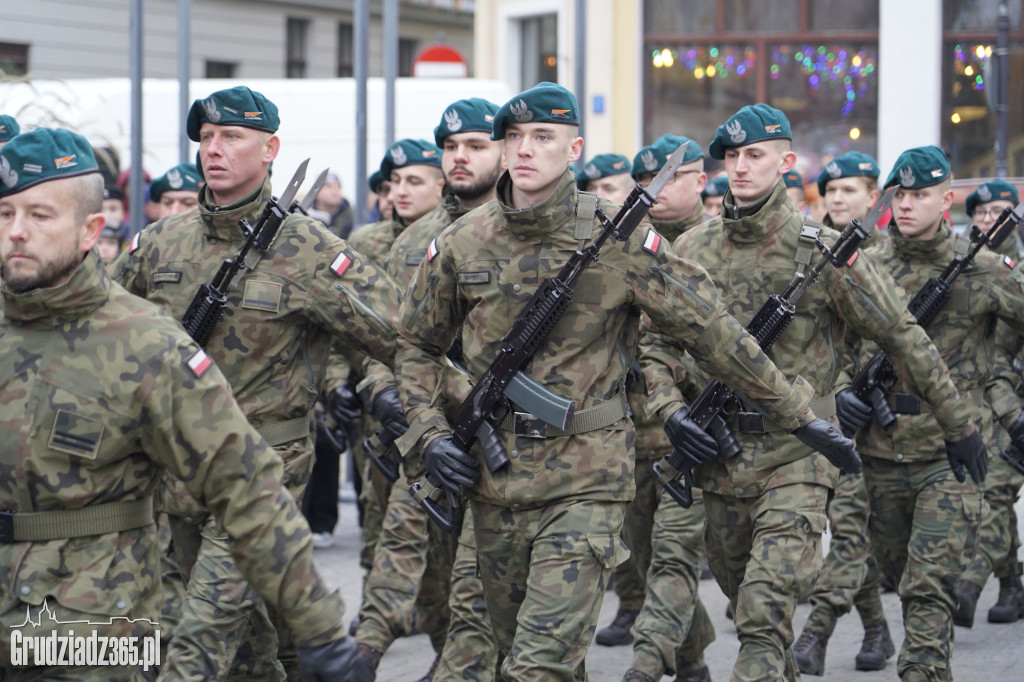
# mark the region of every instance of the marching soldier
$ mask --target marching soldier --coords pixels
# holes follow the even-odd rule
[[[579,189],[596,194],[600,198],[618,204],[622,204],[633,188],[634,184],[631,175],[632,166],[628,158],[618,154],[607,153],[599,154],[586,163],[581,170],[576,173],[576,178]]]

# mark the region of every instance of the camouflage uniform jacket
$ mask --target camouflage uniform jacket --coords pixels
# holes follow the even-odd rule
[[[596,262],[579,277],[571,306],[523,370],[555,393],[575,400],[577,412],[608,400],[621,400],[625,374],[633,359],[642,311],[715,370],[761,400],[762,407],[794,428],[812,418],[806,385],[790,386],[736,321],[726,314],[708,274],[694,261],[677,258],[646,221],[624,243],[609,239]],[[441,356],[461,328],[468,372],[475,379],[484,373],[501,348],[501,340],[544,277],[553,276],[578,247],[574,234],[578,194],[572,173],[567,170],[551,196],[539,206],[517,209],[510,204],[511,183],[507,172],[498,180],[497,197],[458,220],[434,241],[402,305],[396,377],[411,425],[422,424],[423,443],[452,431],[442,411],[432,399],[441,380]],[[626,418],[604,428],[573,436],[530,438],[501,431],[511,462],[493,476],[483,467],[481,481],[469,494],[486,501],[519,510],[566,498],[628,501],[634,495],[632,427]],[[614,210],[613,204],[601,201],[602,210]],[[601,229],[594,220],[593,238]]]
[[[652,460],[661,458],[673,448],[664,429],[664,422],[655,414],[648,414],[646,408],[647,390],[642,371],[637,363],[634,370],[629,373],[627,381],[627,395],[636,431],[636,460]],[[681,234],[704,222],[703,205],[698,202],[693,213],[687,218],[679,222],[651,220],[652,225],[659,234],[673,243]],[[687,356],[684,361],[693,366],[692,358]]]
[[[0,324],[0,360],[7,369],[0,378],[0,508],[20,512],[82,509],[105,503],[122,503],[146,498],[164,469],[183,479],[190,493],[209,504],[234,540],[235,557],[253,585],[285,618],[304,646],[339,638],[338,619],[343,607],[337,593],[327,593],[315,567],[309,530],[282,484],[282,462],[245,420],[224,377],[173,319],[157,306],[129,294],[108,277],[95,253],[90,253],[65,286],[19,294],[3,291],[5,314]],[[95,616],[93,622],[113,616],[152,619],[159,616],[160,571],[155,527],[151,524],[133,530],[49,541],[0,543],[0,655],[9,663],[10,626],[24,621],[27,605],[35,611],[47,598],[58,619],[62,608]]]
[[[400,290],[385,272],[315,221],[295,213],[285,219],[272,246],[253,271],[243,273],[205,350],[228,379],[242,410],[256,428],[309,416],[323,384],[332,340],[337,339],[388,364],[392,363]],[[237,221],[245,216],[252,225],[271,193],[269,179],[254,195],[223,211],[211,210],[206,188],[201,191],[199,209],[157,221],[141,232],[135,244],[107,268],[130,292],[152,300],[180,320],[202,282],[210,282],[225,259],[237,255],[245,238]],[[287,462],[312,452],[312,437],[280,452]]]
[[[381,268],[385,268],[389,252],[393,243],[407,228],[397,219],[388,219],[362,226],[352,232],[349,242],[351,247]]]
[[[904,366],[922,393],[945,407],[944,420],[950,432],[958,436],[968,429],[969,407],[958,396],[931,342],[906,311],[906,301],[896,293],[891,279],[881,274],[862,253],[841,270],[828,265],[822,272],[818,282],[810,285],[796,306],[796,316],[767,355],[790,377],[802,376],[820,397],[833,393],[843,366],[844,336],[847,324],[858,334],[879,341],[899,365]],[[681,236],[672,247],[681,256],[699,258],[718,287],[726,308],[738,319],[747,324],[771,293],[781,294],[797,270],[795,259],[805,218],[790,205],[781,181],[759,209],[749,208],[747,217],[727,218],[736,210],[727,191],[721,215]],[[835,487],[838,472],[826,459],[783,430],[766,434],[734,433],[744,450],[735,458],[703,466],[697,472],[698,485],[705,490],[742,497],[757,496],[775,486],[797,482],[810,482]],[[641,354],[652,398],[648,406],[666,418],[682,404],[683,396],[702,389],[708,380],[700,372],[687,374],[679,368],[678,353],[665,345],[664,333],[644,334]],[[824,227],[819,235],[826,244],[832,245],[840,235]],[[677,383],[681,376],[694,384],[681,390]],[[821,258],[815,250],[807,271]]]
[[[952,284],[952,296],[928,327],[927,332],[940,352],[959,391],[970,398],[977,408],[984,401],[983,390],[994,374],[995,340],[994,330],[997,321],[1004,321],[1017,335],[1024,334],[1024,275],[1019,268],[1013,268],[998,255],[983,249],[972,264]],[[896,282],[910,295],[916,294],[931,277],[938,276],[954,258],[956,238],[948,222],[944,219],[937,236],[927,240],[904,238],[892,224],[888,230],[890,239],[865,250],[879,267],[892,274]],[[944,434],[936,421],[935,402],[925,397],[920,414],[898,415],[897,421],[887,429],[881,429],[874,420],[858,439],[859,452],[863,455],[898,461],[927,461],[945,458]],[[991,410],[978,408],[976,416],[986,438],[990,436]],[[870,344],[864,344],[856,357],[865,362],[875,350]],[[901,381],[894,388],[895,392],[921,395]]]

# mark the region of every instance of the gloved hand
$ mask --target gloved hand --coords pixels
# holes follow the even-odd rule
[[[402,436],[409,429],[402,404],[399,398],[397,388],[390,386],[374,396],[372,403],[372,412],[382,424],[385,429],[395,438]]]
[[[345,426],[357,421],[362,411],[362,403],[358,395],[353,391],[351,386],[346,383],[330,392],[328,396],[328,410],[332,417],[339,426]]]
[[[872,407],[858,398],[852,388],[846,388],[837,393],[835,398],[838,418],[844,434],[852,436],[858,430],[864,427],[869,423],[872,416]]]
[[[715,460],[720,452],[717,440],[710,434],[702,428],[690,417],[688,408],[683,407],[677,410],[670,416],[665,425],[665,430],[677,452],[681,452],[689,458],[695,465]]]
[[[354,638],[347,636],[342,639],[333,641],[317,647],[298,647],[297,651],[301,673],[306,682],[372,682],[376,679],[373,662],[359,653]]]
[[[423,450],[424,465],[428,473],[433,475],[442,486],[454,492],[458,492],[462,488],[471,488],[476,484],[480,477],[478,464],[474,457],[460,449],[454,442],[451,436],[441,436],[429,442]]]
[[[1021,414],[1007,430],[1013,445],[1019,452],[1024,452],[1024,410]]]
[[[976,430],[967,437],[957,441],[945,441],[947,456],[954,474],[959,482],[963,482],[967,479],[964,470],[965,466],[975,483],[981,484],[984,480],[987,472],[987,452],[980,434]]]
[[[800,441],[824,455],[829,461],[843,472],[848,473],[860,473],[862,469],[862,463],[856,451],[853,441],[845,436],[841,431],[829,422],[820,418],[816,418],[807,424],[798,428],[792,432]]]

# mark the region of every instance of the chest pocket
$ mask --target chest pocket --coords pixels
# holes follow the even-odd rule
[[[240,307],[255,310],[259,310],[274,313],[280,312],[280,306],[282,294],[282,287],[281,283],[256,280],[246,280]]]
[[[573,297],[574,303],[580,304],[595,305],[601,303],[603,292],[603,277],[599,271],[585,270],[580,275],[575,287]]]

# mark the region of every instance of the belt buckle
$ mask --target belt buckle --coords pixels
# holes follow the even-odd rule
[[[532,414],[527,412],[514,412],[514,418],[513,431],[515,435],[530,438],[542,439],[547,437],[547,425],[544,421]]]
[[[14,516],[15,512],[8,510],[0,510],[0,542],[7,543],[11,543],[15,541],[14,534]]]
[[[738,430],[743,433],[764,433],[764,422],[763,417],[760,413],[754,412],[739,412],[736,414]]]

